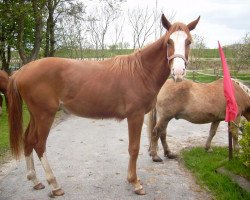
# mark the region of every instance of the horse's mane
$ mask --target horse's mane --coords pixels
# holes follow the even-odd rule
[[[239,85],[242,90],[250,97],[250,88],[249,90],[248,86],[244,85],[243,83],[236,79],[232,79],[232,81],[236,83],[238,85]]]
[[[128,74],[132,76],[134,75],[136,71],[144,71],[140,69],[144,68],[142,66],[142,65],[140,53],[140,50],[138,50],[133,53],[128,55],[120,55],[113,58],[111,62],[113,63],[110,65],[112,70],[122,73]]]

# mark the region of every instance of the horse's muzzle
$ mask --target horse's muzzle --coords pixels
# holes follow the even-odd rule
[[[186,75],[186,69],[185,68],[181,68],[175,69],[173,67],[172,72],[172,76],[175,82],[179,82],[183,80],[185,75]]]

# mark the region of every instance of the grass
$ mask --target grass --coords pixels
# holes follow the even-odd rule
[[[195,80],[193,81],[207,83],[217,80],[217,79],[222,77],[222,71],[219,75],[218,73],[218,77],[214,74],[213,70],[209,70],[208,69],[197,72],[190,70],[187,73],[186,78],[190,79],[191,80]],[[250,83],[250,74],[248,73],[239,73],[235,74],[231,72],[231,77],[239,80],[243,82]]]
[[[250,175],[250,170],[236,160],[232,161],[228,161],[228,152],[227,148],[223,147],[215,147],[213,151],[209,153],[205,151],[202,147],[195,147],[195,148],[183,150],[182,154],[182,158],[186,167],[196,176],[197,180],[201,185],[205,185],[214,196],[218,200],[245,200],[250,199],[250,194],[237,185],[236,183],[232,182],[230,178],[225,175],[218,174],[216,171],[219,167],[225,166],[228,169],[233,169],[235,173],[237,173],[247,177]]]
[[[9,150],[9,138],[8,121],[8,116],[6,110],[6,105],[4,100],[3,105],[3,112],[1,116],[0,117],[0,160],[4,158],[6,154]],[[23,115],[24,127],[26,127],[28,123],[29,119],[29,114],[26,106],[24,104],[23,109]]]
[[[5,102],[3,102],[3,112],[1,116],[0,117],[0,160],[3,157],[9,148],[9,142],[8,125],[8,121],[7,116],[8,118],[6,111]]]

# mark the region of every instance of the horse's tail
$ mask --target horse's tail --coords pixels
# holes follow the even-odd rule
[[[156,124],[157,118],[156,109],[155,107],[149,112],[148,117],[148,136],[149,142],[151,145],[151,138],[153,130]]]
[[[10,146],[12,154],[16,159],[18,159],[23,148],[23,137],[22,139],[23,131],[23,126],[22,105],[22,99],[18,91],[15,79],[15,76],[11,78],[10,79],[7,91],[8,103],[8,114],[9,126],[10,142]]]

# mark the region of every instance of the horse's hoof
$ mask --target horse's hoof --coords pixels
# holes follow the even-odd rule
[[[64,191],[60,188],[61,189],[53,190],[52,192],[52,196],[60,196],[64,195]]]
[[[40,190],[45,188],[45,186],[41,183],[38,184],[33,187],[35,190]]]
[[[138,189],[136,189],[135,192],[137,195],[145,195],[146,193],[144,189],[142,188]]]
[[[205,148],[206,152],[213,152],[213,149],[211,148]]]
[[[164,156],[168,157],[170,159],[175,159],[179,156],[178,155],[173,153],[169,153]]]
[[[155,162],[163,162],[163,160],[157,155],[153,156],[152,155],[152,160]]]

